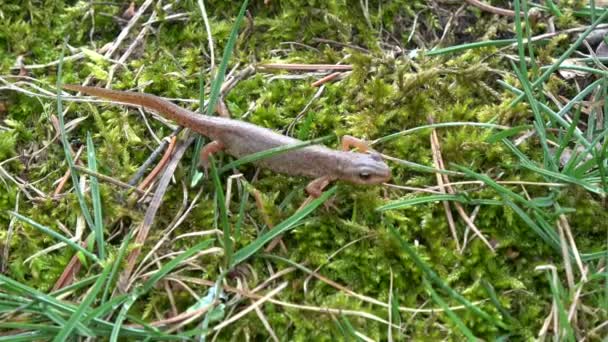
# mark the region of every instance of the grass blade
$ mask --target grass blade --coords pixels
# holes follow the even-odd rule
[[[595,28],[598,25],[608,16],[608,10],[605,10],[600,17],[591,24],[584,32],[580,34],[576,41],[572,44],[569,47],[558,59],[553,65],[549,68],[538,78],[531,84],[533,89],[535,89],[548,79],[551,74],[558,69],[561,64],[582,44],[585,39]],[[524,95],[522,94],[515,99],[511,102],[511,108],[513,107],[523,99]]]
[[[239,12],[232,27],[228,40],[225,47],[220,65],[215,77],[211,84],[210,94],[206,110],[207,115],[212,115],[214,111],[220,95],[221,87],[223,83],[229,60],[230,60],[238,34],[238,31],[246,11],[248,0],[244,0],[242,4]],[[195,146],[193,164],[190,169],[195,171],[198,166],[198,156],[203,144],[202,138],[197,138],[197,143]],[[204,87],[204,81],[201,76],[200,86],[201,84],[200,97],[200,108],[204,108],[204,92],[202,88]],[[201,177],[201,173],[197,171],[193,173],[191,184],[196,184]]]
[[[104,261],[105,257],[105,246],[104,231],[101,200],[100,198],[99,183],[96,176],[90,176],[90,181],[94,218],[94,228],[95,240],[97,244],[99,259]],[[88,168],[94,172],[97,172],[97,164],[95,150],[90,131],[87,135]]]
[[[98,263],[100,262],[97,256],[92,253],[78,244],[58,233],[49,228],[38,223],[18,213],[11,211],[8,212],[21,221],[26,223],[39,230],[67,244],[67,245]]]
[[[221,87],[224,80],[226,70],[238,35],[238,31],[246,10],[248,2],[248,0],[244,0],[242,4],[239,12],[232,27],[230,35],[226,44],[218,71],[211,85],[211,89],[207,109],[207,114],[212,115],[219,98]]]
[[[319,197],[314,200],[306,206],[292,215],[292,216],[275,226],[272,230],[268,231],[248,245],[235,253],[231,268],[242,262],[254,254],[268,242],[278,236],[295,227],[300,221],[314,210],[336,192],[338,186],[333,186],[332,188],[326,191]]]
[[[115,260],[114,260],[111,272],[107,283],[104,290],[101,301],[102,304],[105,303],[110,293],[110,288],[113,283],[119,268],[126,254],[127,248],[131,240],[133,231],[129,231],[128,235],[124,239],[122,243]]]
[[[213,156],[211,156],[210,160],[211,172],[211,176],[213,180],[215,188],[216,194],[215,198],[217,202],[216,205],[218,206],[219,210],[220,223],[222,227],[223,233],[223,244],[225,260],[225,265],[227,269],[230,266],[233,252],[232,237],[230,226],[228,220],[225,198],[222,185],[219,176],[215,163]]]
[[[433,128],[453,127],[466,126],[481,127],[491,129],[498,129],[505,130],[512,129],[509,127],[490,123],[470,122],[447,122],[443,123],[439,123],[424,125],[391,134],[375,140],[370,145],[374,145],[378,143],[384,143],[399,137],[411,134],[415,132]]]
[[[477,42],[464,44],[438,49],[434,49],[425,53],[427,57],[428,56],[435,56],[453,53],[475,48],[488,47],[503,47],[517,42],[516,39],[505,39],[503,40],[488,40]]]
[[[427,290],[430,294],[432,299],[442,308],[449,318],[460,331],[467,337],[468,341],[477,341],[477,339],[471,331],[458,316],[451,310],[447,304],[435,291],[429,282],[425,277],[424,283]]]
[[[159,281],[181,263],[185,260],[193,256],[213,243],[214,239],[209,239],[201,242],[190,248],[164,265],[156,272],[140,287],[136,288],[133,292],[128,295],[128,298],[122,307],[115,321],[110,338],[110,341],[117,341],[120,330],[130,308],[137,300],[140,296],[150,291],[156,284]]]
[[[219,173],[223,173],[239,166],[249,163],[254,162],[258,160],[267,158],[283,153],[319,143],[328,140],[334,136],[332,135],[327,136],[315,139],[277,147],[250,154],[226,165],[219,170]]]
[[[57,113],[59,124],[61,142],[64,150],[65,157],[69,167],[74,188],[82,213],[88,225],[93,232],[95,230],[95,226],[83,194],[79,186],[78,174],[74,167],[74,162],[71,153],[71,151],[66,132],[63,114],[62,97],[61,93],[62,85],[62,69],[65,50],[67,43],[67,38],[62,48],[60,55],[58,67],[56,87],[57,91]]]
[[[441,279],[420,256],[419,257],[412,247],[408,244],[394,228],[389,226],[389,230],[395,237],[399,243],[402,249],[425,275],[431,281],[448,293],[453,298],[468,308],[472,312],[486,321],[501,328],[506,329],[507,327],[504,323],[490,315],[476,306],[458,293],[446,284]]]
[[[74,312],[70,318],[53,340],[57,342],[64,341],[68,338],[78,322],[83,318],[83,314],[88,310],[90,306],[96,298],[102,287],[109,275],[112,268],[110,264],[107,264],[104,268],[100,276],[95,283],[92,289]]]

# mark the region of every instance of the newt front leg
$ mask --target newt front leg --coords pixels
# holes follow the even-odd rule
[[[366,152],[370,149],[368,145],[364,140],[356,138],[352,136],[348,135],[344,135],[341,140],[341,146],[343,151],[348,151],[353,147],[358,149],[361,153],[365,153]]]
[[[348,151],[352,148],[359,150],[362,154],[371,150],[365,141],[354,137],[349,135],[344,135],[341,140],[341,149],[344,151]],[[313,180],[307,185],[306,190],[309,195],[313,198],[317,198],[321,195],[323,190],[333,179],[329,176],[323,176]]]

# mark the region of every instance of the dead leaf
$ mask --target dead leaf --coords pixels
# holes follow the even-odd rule
[[[584,71],[568,69],[559,69],[558,72],[564,79],[568,80],[573,79],[577,77],[584,77],[588,75],[589,73]],[[567,65],[576,66],[584,66],[586,65],[580,62],[575,59],[567,59],[562,63],[562,67],[569,66]]]

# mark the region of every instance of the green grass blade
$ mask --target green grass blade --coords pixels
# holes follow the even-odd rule
[[[99,259],[104,261],[105,257],[105,244],[101,197],[100,199],[99,183],[96,177],[90,175],[91,192],[94,217],[94,228],[95,240],[97,244]],[[88,168],[97,173],[97,163],[94,145],[89,131],[87,135]]]
[[[456,194],[441,194],[443,195],[438,195],[422,196],[404,200],[399,200],[393,201],[385,205],[376,208],[376,211],[383,211],[399,209],[409,206],[417,205],[423,203],[443,201],[454,201],[461,202],[465,201],[464,196]]]
[[[193,256],[202,250],[208,247],[213,243],[214,239],[209,239],[201,242],[190,248],[164,265],[156,272],[140,287],[136,288],[133,292],[129,294],[118,315],[114,323],[114,326],[110,337],[110,341],[117,341],[120,330],[129,310],[139,297],[153,289],[157,282],[159,281],[181,263],[185,260]]]
[[[332,135],[327,136],[311,140],[277,147],[250,154],[226,165],[219,170],[219,173],[223,173],[239,166],[249,163],[257,161],[263,159],[268,158],[287,152],[302,148],[308,146],[321,143],[322,142],[328,140],[334,136]]]
[[[524,204],[527,206],[535,207],[534,202],[529,201],[522,196],[513,192],[505,187],[499,184],[489,177],[487,175],[476,173],[469,169],[465,167],[458,165],[454,164],[453,166],[458,169],[466,175],[475,179],[481,181],[487,185],[492,188],[500,195],[507,198],[512,198],[519,202]]]
[[[532,93],[532,89],[526,74],[522,73],[514,66],[513,66],[526,95],[534,116],[534,126],[542,146],[543,154],[543,163],[545,167],[555,171],[557,170],[557,166],[554,162],[553,158],[550,157],[549,152],[549,147],[547,141],[546,124],[543,119],[539,109],[538,102]]]
[[[507,327],[504,323],[490,315],[476,306],[450,287],[446,284],[443,281],[430,267],[401,236],[394,228],[389,226],[390,232],[394,235],[402,249],[416,265],[420,269],[421,269],[429,280],[441,288],[453,298],[468,308],[473,313],[488,322],[501,328],[506,329]]]
[[[445,194],[424,196],[401,200],[396,200],[375,209],[377,211],[383,211],[399,209],[410,206],[425,203],[443,201],[453,201],[465,204],[476,205],[489,205],[500,206],[504,205],[504,202],[500,200],[482,199],[472,199],[467,197],[463,192],[459,194]]]
[[[49,293],[50,296],[55,297],[63,294],[66,293],[77,290],[94,283],[100,275],[98,274],[94,274],[96,275],[93,275],[73,283],[70,285]]]
[[[55,326],[43,324],[36,324],[20,322],[19,323],[15,322],[0,322],[0,330],[3,329],[35,330],[37,332],[51,332],[56,333],[62,328]]]
[[[540,108],[547,114],[551,117],[551,120],[553,120],[560,124],[563,128],[567,129],[572,125],[565,120],[565,119],[559,116],[550,108],[542,103],[539,103]],[[585,138],[579,128],[575,128],[574,133],[575,136],[579,141],[582,144],[586,147],[590,146],[590,142]],[[525,93],[518,89],[500,80],[496,81],[504,87],[516,94],[525,96]]]
[[[78,252],[79,252],[93,260],[97,263],[99,263],[97,256],[92,253],[78,244],[74,242],[60,234],[47,227],[40,224],[18,213],[11,211],[8,212],[21,221],[26,223],[39,230],[53,237],[54,238],[63,242]]]
[[[215,194],[216,204],[219,209],[220,224],[223,231],[223,243],[225,262],[225,266],[227,269],[231,265],[231,261],[233,252],[232,235],[228,219],[227,211],[223,189],[215,163],[213,156],[210,157],[211,175],[215,188],[216,196]]]
[[[502,139],[506,139],[521,132],[529,129],[533,127],[532,125],[522,125],[520,126],[519,126],[504,130],[500,132],[494,134],[490,136],[486,139],[486,142],[491,143],[495,143],[502,140]]]
[[[214,111],[220,95],[221,87],[223,83],[229,60],[230,60],[238,35],[238,31],[246,11],[248,0],[244,0],[242,4],[239,12],[232,27],[228,40],[225,47],[220,65],[215,77],[211,84],[210,94],[206,110],[207,115],[212,115]],[[195,170],[198,166],[198,156],[203,145],[201,137],[197,141],[194,152],[195,156],[193,164],[191,168]],[[202,173],[195,171],[192,179],[191,184],[196,184],[201,177]],[[203,108],[204,100],[203,89],[200,92],[201,104],[200,108]],[[204,81],[200,80],[201,87],[204,87]]]
[[[0,275],[0,288],[9,287],[23,296],[32,298],[32,300],[49,305],[40,313],[55,321],[62,326],[65,324],[65,320],[55,313],[56,309],[65,314],[71,314],[77,309],[72,305],[65,304],[58,300],[37,290],[12,279],[1,274]],[[85,326],[78,322],[76,324],[76,328],[88,335],[94,334]]]
[[[556,149],[554,153],[554,159],[556,163],[560,164],[561,158],[563,152],[569,145],[574,133],[575,128],[577,127],[580,119],[581,108],[578,107],[572,120],[572,123],[568,129],[567,128],[566,134],[561,137],[559,141],[559,145]]]
[[[241,227],[244,221],[245,215],[245,210],[249,196],[249,192],[247,191],[243,191],[242,197],[240,202],[238,215],[237,216],[237,220],[235,224],[234,233],[234,237],[237,242],[240,239]]]
[[[356,330],[346,316],[347,315],[341,314],[337,323],[340,327],[340,328],[346,339],[346,340],[351,341],[362,341],[362,340],[357,334]]]
[[[460,331],[466,336],[468,341],[477,341],[477,339],[472,332],[457,315],[450,309],[448,305],[435,291],[432,286],[426,278],[424,278],[425,287],[430,294],[432,299],[442,308],[448,317]]]
[[[121,309],[114,322],[110,337],[110,342],[117,342],[122,324],[127,315],[127,314],[131,307],[136,301],[140,294],[138,292],[134,292],[127,297],[127,301],[123,305]]]
[[[576,341],[572,327],[568,318],[568,314],[567,310],[564,305],[563,300],[563,289],[559,285],[554,282],[551,273],[547,272],[546,274],[551,290],[554,302],[557,304],[557,310],[559,325],[559,335],[563,340],[568,341]]]
[[[326,191],[319,197],[314,200],[306,206],[292,215],[292,216],[275,226],[272,230],[268,231],[248,245],[234,253],[234,258],[231,267],[233,267],[244,261],[255,253],[267,243],[276,237],[295,227],[300,221],[314,210],[336,192],[338,186],[334,186]]]
[[[116,258],[113,263],[112,269],[107,283],[104,290],[101,301],[102,304],[106,302],[107,299],[110,294],[110,288],[113,283],[117,273],[125,257],[127,249],[132,237],[132,231],[129,231],[128,235],[124,239],[120,247]]]
[[[166,275],[170,272],[183,261],[193,256],[198,253],[202,250],[212,245],[215,239],[208,239],[200,242],[187,250],[164,265],[147,280],[142,286],[140,290],[142,294],[147,292],[151,290],[156,284],[160,280]]]
[[[509,127],[490,123],[470,122],[447,122],[443,123],[439,123],[424,125],[391,134],[375,140],[370,144],[373,145],[380,143],[385,143],[396,138],[414,133],[420,131],[431,129],[447,127],[453,127],[466,126],[481,127],[491,129],[496,129],[505,130],[512,129]]]
[[[99,317],[107,315],[110,311],[115,309],[125,302],[129,296],[122,294],[117,296],[113,297],[89,312],[86,315],[82,320],[83,324],[88,324],[88,322]]]
[[[584,32],[580,34],[576,41],[572,44],[569,47],[558,59],[558,60],[539,77],[532,83],[532,89],[535,89],[548,79],[551,74],[558,69],[561,64],[580,46],[588,35],[594,30],[596,26],[603,22],[603,21],[608,15],[608,10],[605,10],[600,17],[591,24]],[[523,94],[514,99],[511,103],[511,107],[515,106],[518,103],[523,99],[524,95]]]
[[[504,307],[500,302],[496,293],[493,287],[487,280],[483,279],[481,279],[481,284],[488,295],[490,299],[490,300],[505,318],[512,322],[516,320],[515,319]]]
[[[190,168],[191,182],[190,186],[192,187],[196,186],[203,176],[203,174],[197,170],[198,168],[200,160],[200,152],[205,142],[205,138],[199,135],[196,138],[194,145],[194,151]],[[205,101],[205,94],[204,89],[205,83],[203,73],[203,69],[200,70],[199,77],[199,112],[204,115]]]
[[[464,51],[470,49],[485,47],[498,47],[496,48],[507,46],[517,42],[517,39],[506,39],[502,40],[488,40],[477,42],[464,44],[437,49],[434,49],[425,53],[426,56],[435,56],[442,55]]]
[[[46,340],[52,336],[52,334],[47,332],[37,331],[31,331],[29,332],[19,333],[15,335],[0,336],[0,342],[6,341],[9,342],[15,342],[28,341],[26,342],[35,341],[41,341]]]
[[[59,333],[55,337],[53,341],[58,342],[64,341],[68,338],[78,322],[83,318],[83,314],[87,311],[93,302],[96,298],[107,278],[110,273],[111,265],[107,264],[104,268],[100,276],[95,283],[92,289],[74,312],[70,318]]]
[[[527,78],[527,69],[525,51],[525,46],[523,40],[523,34],[521,20],[521,15],[514,15],[514,21],[515,25],[518,54],[520,67],[519,68],[519,73]],[[515,13],[521,13],[520,4],[520,0],[515,0],[513,9]]]
[[[67,38],[62,48],[60,55],[58,67],[56,87],[57,91],[57,113],[59,124],[60,134],[60,138],[64,151],[65,157],[69,167],[75,194],[76,194],[83,215],[90,229],[94,232],[95,226],[83,194],[79,187],[78,174],[74,167],[74,162],[71,153],[71,151],[66,132],[63,114],[62,97],[61,93],[62,85],[62,69],[65,50],[67,43]]]
[[[211,85],[211,89],[207,109],[207,114],[211,115],[215,109],[219,97],[222,84],[224,80],[226,70],[238,35],[238,31],[246,11],[248,0],[244,0],[242,4],[239,12],[232,27],[223,55],[218,71]]]

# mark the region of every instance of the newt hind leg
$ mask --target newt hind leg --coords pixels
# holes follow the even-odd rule
[[[220,151],[224,150],[225,146],[218,140],[214,140],[203,147],[200,152],[199,160],[199,164],[198,166],[199,170],[204,171],[205,175],[207,175],[209,166],[209,156]]]

